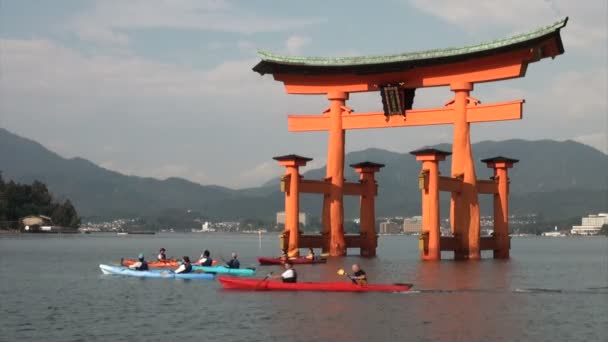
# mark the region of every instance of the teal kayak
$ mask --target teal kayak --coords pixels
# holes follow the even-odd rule
[[[184,273],[176,274],[170,271],[158,269],[145,271],[139,271],[130,269],[127,267],[119,266],[115,266],[100,264],[99,266],[101,270],[104,274],[119,275],[136,277],[151,278],[158,278],[181,279],[204,280],[210,280],[214,279],[214,274],[210,273],[196,273],[198,272]]]
[[[229,268],[225,266],[201,266],[193,265],[193,270],[198,271],[196,270],[201,270],[208,273],[223,274],[235,275],[246,276],[251,276],[255,275],[255,268],[238,268],[240,269],[233,268]]]

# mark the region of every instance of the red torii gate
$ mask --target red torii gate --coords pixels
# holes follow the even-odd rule
[[[330,58],[321,58],[282,56],[260,51],[258,55],[262,60],[252,69],[261,74],[272,74],[275,80],[283,82],[287,94],[326,94],[330,106],[320,115],[289,115],[288,127],[291,132],[328,130],[329,137],[326,179],[322,181],[302,180],[297,167],[306,163],[306,158],[292,155],[275,158],[288,169],[282,186],[286,194],[286,223],[284,235],[290,256],[298,255],[298,247],[317,247],[329,252],[331,256],[345,256],[347,247],[360,247],[363,255],[375,255],[376,238],[375,230],[361,224],[363,234],[351,238],[345,236],[343,226],[343,195],[361,195],[361,214],[370,213],[376,190],[362,190],[373,178],[361,179],[360,183],[350,184],[344,181],[344,146],[346,130],[446,124],[454,124],[451,177],[437,178],[436,164],[446,154],[440,151],[415,152],[417,159],[423,161],[423,210],[422,259],[439,259],[441,250],[452,250],[456,259],[479,259],[481,249],[493,249],[496,257],[508,257],[507,176],[505,170],[517,161],[505,158],[487,162],[496,170],[496,177],[491,182],[478,180],[475,171],[470,139],[470,123],[521,119],[524,99],[483,105],[469,95],[476,83],[496,81],[526,76],[528,64],[549,57],[553,58],[564,52],[559,31],[568,23],[567,18],[525,34],[474,46],[385,56]],[[300,192],[323,193],[323,233],[316,236],[302,236],[298,229],[298,197]],[[487,241],[480,239],[478,193],[493,193],[502,201],[494,215],[499,215],[494,237]],[[440,108],[411,109],[415,88],[449,86],[455,97]],[[345,105],[351,92],[381,91],[385,111],[354,114],[352,109]],[[453,237],[440,238],[438,229],[439,209],[432,198],[438,190],[450,191],[452,195],[450,215]]]

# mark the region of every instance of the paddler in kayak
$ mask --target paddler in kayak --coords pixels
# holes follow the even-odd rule
[[[274,276],[277,278],[282,278],[283,283],[296,283],[297,281],[297,273],[295,269],[294,270],[293,265],[290,261],[286,261],[284,265],[285,271],[280,275]]]
[[[148,269],[148,265],[146,261],[145,260],[143,252],[138,255],[138,261],[129,266],[130,269],[140,271],[147,271]]]
[[[167,262],[167,260],[165,252],[166,252],[165,248],[161,248],[159,251],[159,254],[157,256],[157,260],[161,262]]]
[[[177,269],[173,271],[174,273],[178,274],[183,273],[181,274],[193,272],[192,271],[192,266],[190,260],[191,259],[187,256],[183,256],[182,259],[182,263]]]
[[[309,248],[308,251],[308,253],[305,258],[309,260],[314,260],[315,258],[315,254],[313,249],[311,248]]]
[[[276,279],[281,278],[283,283],[296,283],[297,281],[297,273],[293,266],[292,262],[288,261],[287,260],[284,264],[285,271],[279,275],[272,275],[271,278],[275,278]]]
[[[240,268],[240,262],[239,262],[237,253],[233,252],[232,252],[231,256],[231,260],[230,260],[226,263],[228,268],[232,268],[236,269]]]
[[[353,264],[352,267],[353,274],[349,276],[349,277],[353,283],[353,284],[362,285],[367,285],[367,279],[366,272],[360,268],[361,267],[357,264]]]
[[[197,264],[200,264],[200,266],[212,266],[213,262],[213,260],[210,256],[210,252],[207,250],[205,250],[198,261],[197,260]]]

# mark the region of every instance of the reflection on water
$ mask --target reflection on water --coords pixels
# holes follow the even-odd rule
[[[372,282],[415,283],[415,292],[403,294],[383,293],[259,293],[222,291],[216,282],[125,278],[101,275],[97,264],[117,262],[121,256],[130,257],[142,252],[152,257],[160,247],[165,247],[170,255],[198,255],[208,247],[216,257],[238,250],[243,267],[255,264],[255,256],[277,254],[276,235],[266,235],[259,249],[257,236],[187,234],[162,234],[154,236],[121,237],[91,234],[84,236],[24,236],[0,238],[0,289],[1,341],[30,340],[48,341],[93,340],[131,341],[135,340],[300,341],[386,341],[398,339],[417,341],[599,341],[608,320],[606,301],[608,297],[608,239],[513,239],[512,259],[507,261],[487,259],[477,262],[422,262],[418,260],[417,239],[397,236],[381,238],[378,258],[366,259],[354,256],[331,260],[325,265],[297,265],[300,280],[348,280],[337,275],[336,271],[357,262],[366,270]],[[259,278],[271,271],[280,272],[281,266],[258,267]]]

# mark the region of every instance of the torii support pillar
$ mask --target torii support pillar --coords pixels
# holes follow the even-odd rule
[[[512,167],[519,160],[499,156],[494,158],[484,159],[481,161],[486,163],[487,167],[494,169],[494,174],[493,178],[498,190],[494,195],[493,199],[494,209],[494,232],[495,244],[493,254],[494,259],[506,259],[510,257],[509,251],[510,249],[509,224],[508,219],[508,206],[509,186],[508,169]]]
[[[326,93],[330,103],[329,107],[326,111],[330,121],[329,130],[328,156],[326,170],[326,178],[331,184],[329,193],[325,195],[323,203],[323,236],[329,234],[329,252],[330,256],[345,256],[347,248],[345,240],[343,223],[344,215],[343,201],[344,195],[344,171],[345,149],[345,131],[343,128],[342,115],[351,111],[345,106],[345,101],[349,98],[349,94],[345,92],[335,91]]]
[[[363,162],[351,165],[360,176],[359,180],[362,187],[360,199],[360,232],[362,243],[360,250],[361,256],[370,257],[376,256],[377,240],[377,236],[375,228],[375,199],[378,187],[375,178],[375,173],[379,171],[385,165],[371,162]]]
[[[419,185],[422,195],[422,229],[420,239],[421,243],[420,250],[422,260],[441,260],[440,231],[439,194],[439,168],[437,164],[452,153],[434,149],[421,149],[410,153],[416,156],[416,160],[422,162],[422,169],[419,178]]]
[[[299,202],[299,180],[300,176],[299,171],[299,166],[305,166],[307,162],[313,159],[292,154],[292,155],[279,156],[272,158],[278,161],[280,165],[285,167],[286,171],[281,181],[282,188],[284,186],[285,198],[285,232],[288,232],[289,240],[287,244],[287,253],[289,257],[299,257]]]
[[[451,84],[451,89],[455,95],[454,99],[448,103],[454,106],[454,131],[452,151],[452,177],[462,178],[462,189],[460,193],[452,193],[450,210],[452,234],[460,241],[460,248],[455,251],[455,259],[480,259],[481,255],[479,242],[480,232],[480,217],[478,200],[477,181],[471,149],[470,132],[470,124],[468,120],[468,106],[470,102],[477,103],[478,101],[470,97],[470,92],[473,88],[473,84],[469,82],[455,82]]]

